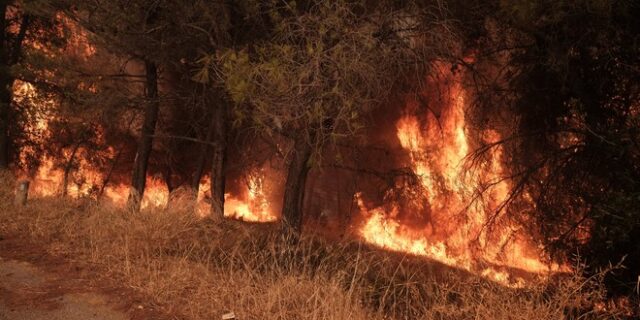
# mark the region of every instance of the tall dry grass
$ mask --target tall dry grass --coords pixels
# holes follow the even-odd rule
[[[577,274],[550,280],[541,280],[524,289],[511,289],[418,259],[365,248],[356,243],[329,242],[315,236],[304,236],[296,247],[277,237],[277,227],[266,225],[251,225],[230,221],[217,224],[178,210],[148,210],[135,214],[92,202],[55,199],[31,200],[27,207],[16,207],[11,203],[12,189],[4,188],[0,193],[0,233],[18,234],[45,246],[51,255],[63,254],[77,262],[92,264],[100,276],[118,281],[138,290],[167,312],[189,319],[219,319],[224,312],[233,311],[239,319],[521,319],[584,319],[617,318],[617,314],[591,311],[593,306],[603,302],[605,293],[598,278],[584,279]]]

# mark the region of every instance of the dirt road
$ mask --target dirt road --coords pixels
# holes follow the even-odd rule
[[[103,279],[89,266],[79,266],[59,257],[54,257],[46,252],[43,248],[29,244],[19,238],[5,239],[0,238],[0,320],[110,320],[177,319],[158,310],[142,296],[130,288],[123,287],[113,281]]]
[[[123,312],[115,309],[109,302],[108,298],[104,295],[91,292],[65,292],[65,287],[59,282],[64,282],[64,279],[60,279],[55,275],[46,273],[29,263],[12,260],[5,260],[0,257],[0,320],[80,320],[85,319],[108,320],[125,320],[130,318]]]

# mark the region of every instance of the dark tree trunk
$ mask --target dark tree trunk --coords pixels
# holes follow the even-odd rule
[[[225,172],[227,140],[226,115],[226,104],[222,99],[214,112],[212,124],[214,126],[213,131],[212,161],[211,168],[211,214],[214,219],[222,219],[224,216],[224,204],[225,182],[226,177]]]
[[[6,32],[6,18],[7,0],[0,0],[0,84],[0,169],[7,169],[9,165],[9,155],[8,151],[9,147],[9,111],[11,100],[11,86],[13,82],[11,78],[10,71],[9,58],[5,32]]]
[[[205,143],[202,144],[200,152],[196,163],[196,167],[192,178],[191,185],[192,189],[197,196],[199,190],[200,184],[205,168],[207,158],[209,151],[211,147],[209,143],[212,141],[218,119],[216,119],[215,111],[209,123],[205,139]]]
[[[65,166],[63,178],[63,184],[62,189],[63,187],[62,194],[65,198],[68,194],[68,185],[69,175],[71,172],[76,155],[82,143],[80,142],[75,145],[71,155]]]
[[[146,91],[147,105],[144,114],[144,121],[141,131],[141,135],[136,154],[132,176],[132,182],[128,202],[129,207],[134,211],[139,211],[141,200],[144,194],[148,166],[148,162],[152,149],[153,137],[159,112],[158,85],[158,73],[156,64],[149,61],[145,61],[146,77]]]
[[[0,0],[0,39],[0,169],[7,169],[10,162],[10,156],[9,151],[11,138],[9,133],[10,128],[12,93],[12,89],[15,79],[11,74],[10,69],[12,66],[20,61],[22,54],[22,47],[26,34],[28,28],[31,22],[31,18],[28,14],[23,15],[18,33],[13,40],[12,47],[7,41],[6,30],[7,26],[6,17],[6,13],[8,1],[4,0]]]
[[[98,194],[98,199],[101,199],[107,186],[109,183],[121,156],[122,152],[122,148],[124,148],[124,146],[122,146],[118,151],[116,155],[113,159],[109,170],[103,181],[103,183]]]
[[[282,229],[284,234],[290,234],[299,235],[302,228],[303,208],[305,188],[307,178],[310,167],[308,163],[312,153],[312,149],[303,136],[297,137],[294,145],[293,158],[290,163],[286,182],[282,212]]]
[[[163,173],[164,178],[166,183],[169,194],[171,194],[176,188],[176,187],[173,182],[173,171],[169,165]]]
[[[4,65],[0,65],[0,138],[0,169],[7,169],[9,165],[9,143],[10,139],[9,134],[9,122],[11,98],[11,85],[12,81],[7,76],[8,66]],[[1,57],[0,60],[4,60]]]

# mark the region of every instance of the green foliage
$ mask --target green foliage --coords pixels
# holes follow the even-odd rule
[[[376,19],[380,19],[380,12],[369,12],[358,3],[347,1],[315,1],[305,10],[299,9],[295,2],[289,2],[281,8],[275,7],[268,11],[275,26],[273,36],[265,41],[254,43],[249,47],[225,49],[219,59],[220,72],[226,89],[236,104],[237,115],[244,119],[251,119],[253,125],[261,132],[271,135],[274,130],[290,135],[303,135],[319,151],[325,142],[357,134],[364,125],[365,116],[387,98],[392,88],[402,79],[403,71],[399,66],[416,60],[408,48],[382,41],[374,36],[379,28]],[[360,15],[353,12],[365,12]]]
[[[238,104],[244,103],[248,98],[251,91],[247,79],[251,78],[251,75],[254,70],[249,62],[249,56],[245,50],[239,51],[237,52],[228,48],[221,56],[221,67],[224,74],[228,75],[225,79],[225,86],[230,95],[231,99]]]

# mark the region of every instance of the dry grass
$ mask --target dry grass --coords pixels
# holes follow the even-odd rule
[[[244,224],[230,221],[219,225],[180,211],[156,210],[133,214],[90,202],[49,199],[32,200],[26,208],[13,207],[11,190],[2,190],[0,194],[0,233],[17,233],[47,247],[50,254],[64,254],[79,262],[93,264],[102,276],[119,281],[142,292],[166,311],[188,319],[219,319],[224,312],[233,311],[241,319],[573,319],[615,318],[615,315],[584,311],[603,300],[604,292],[597,279],[584,279],[577,275],[537,283],[526,289],[514,290],[457,272],[450,272],[425,261],[363,248],[357,244],[328,242],[313,236],[304,237],[298,246],[293,247],[277,237],[274,226]],[[11,179],[3,175],[3,182]]]

